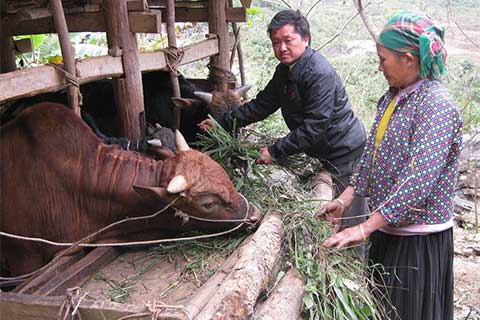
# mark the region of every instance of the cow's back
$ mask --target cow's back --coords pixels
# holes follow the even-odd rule
[[[68,221],[72,215],[65,214],[64,220],[56,214],[56,207],[60,206],[67,211],[75,206],[65,194],[73,193],[73,188],[68,183],[77,173],[86,156],[93,154],[99,141],[81,119],[63,105],[48,103],[41,103],[25,110],[14,119],[0,129],[1,144],[0,191],[1,220],[0,224],[3,231],[26,236],[39,236],[39,231],[47,235],[49,230],[58,230],[60,226],[70,224],[75,221]],[[2,250],[6,255],[17,252],[34,257],[38,252],[36,245],[28,244],[29,249],[25,251],[24,243],[7,239],[2,239]]]

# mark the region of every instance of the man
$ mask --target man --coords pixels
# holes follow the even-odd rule
[[[237,127],[242,127],[266,118],[280,108],[285,121],[290,131],[286,136],[276,140],[274,144],[260,149],[262,156],[256,160],[260,164],[270,164],[273,160],[303,152],[320,160],[324,168],[333,175],[335,186],[335,195],[340,194],[348,184],[348,180],[363,151],[366,139],[364,126],[353,112],[342,82],[335,70],[323,56],[309,47],[311,39],[308,21],[299,11],[285,10],[276,14],[268,26],[268,31],[275,56],[280,62],[267,86],[253,100],[234,110],[216,116],[216,120],[226,129],[231,131],[235,121]],[[367,209],[365,199],[359,199],[350,210],[356,214],[365,213]],[[316,191],[321,189],[330,176],[321,171],[314,182]],[[209,120],[205,120],[199,126],[206,130],[214,124]],[[352,225],[361,222],[357,219],[344,219],[345,225]],[[322,195],[323,200],[331,200],[331,194],[329,199]]]

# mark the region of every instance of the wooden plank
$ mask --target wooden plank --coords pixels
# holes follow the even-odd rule
[[[32,46],[31,39],[27,38],[29,39],[21,39],[13,41],[13,45],[15,50],[17,54],[22,54],[32,52]]]
[[[0,292],[0,315],[8,316],[8,320],[47,320],[58,319],[58,315],[61,307],[65,300],[64,296],[46,297],[23,294]],[[93,301],[86,298],[81,301],[78,311],[82,320],[94,320],[117,319],[127,315],[140,314],[147,311],[144,305],[132,305],[117,303],[106,301]],[[151,319],[151,315],[148,314],[144,316],[135,317],[136,320],[144,320]]]
[[[130,11],[144,11],[149,9],[149,6],[147,0],[127,0],[127,10]]]
[[[67,288],[80,286],[102,267],[111,262],[120,254],[120,249],[113,247],[99,247],[90,252],[87,256],[75,263],[63,272],[57,275],[39,288],[32,294],[48,296],[64,295]]]
[[[65,15],[68,29],[71,32],[106,32],[105,18],[103,12],[100,11],[96,12],[90,12],[74,14],[69,14]],[[55,33],[52,16],[42,18],[33,20],[28,20],[10,19],[8,24],[5,28],[8,35],[27,35],[34,34]],[[128,13],[130,24],[130,32],[137,33],[158,33],[158,24],[161,23],[161,12],[157,11],[146,12],[132,11]],[[141,18],[145,19],[142,22]]]
[[[52,265],[40,274],[32,279],[25,281],[14,289],[12,292],[25,294],[29,294],[37,290],[47,282],[55,276],[63,272],[70,266],[76,262],[83,257],[83,250],[74,255],[65,256],[61,257]]]
[[[253,0],[240,0],[240,3],[241,1],[243,7],[248,8],[250,8],[252,1]]]
[[[38,67],[20,70],[3,74],[0,74],[0,102],[4,102],[22,98],[34,96],[42,93],[58,91],[65,88],[65,83],[62,74],[53,67],[48,65]],[[77,62],[76,66],[78,79],[81,84],[110,77],[118,77],[123,74],[122,57],[100,56],[81,60]],[[212,38],[183,48],[185,52],[181,65],[190,63],[213,55],[218,54],[218,39]],[[164,51],[139,53],[139,60],[141,71],[147,71],[162,70],[166,67]]]
[[[175,12],[176,17],[175,18],[175,22],[209,22],[209,16],[208,9],[204,8],[194,8],[180,7],[176,7]],[[247,18],[246,9],[242,7],[237,7],[235,8],[227,8],[224,12],[225,18],[227,22],[246,22]],[[162,17],[163,21],[166,21],[166,16],[164,10],[162,10]]]

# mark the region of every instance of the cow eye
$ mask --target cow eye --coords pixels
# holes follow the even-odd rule
[[[210,201],[212,202],[207,202],[201,205],[207,210],[209,210],[212,209],[216,204],[216,202],[214,201]]]

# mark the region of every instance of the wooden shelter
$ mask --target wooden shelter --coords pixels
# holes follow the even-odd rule
[[[143,136],[145,125],[141,73],[156,70],[170,71],[175,96],[179,95],[176,66],[210,57],[210,76],[214,86],[220,90],[226,87],[225,71],[229,71],[233,60],[232,46],[227,23],[246,22],[246,9],[250,6],[251,0],[240,0],[241,6],[235,7],[228,0],[193,0],[189,1],[153,0],[9,0],[0,2],[0,103],[66,89],[70,106],[79,113],[79,85],[101,79],[113,78],[117,105],[122,123],[122,134],[130,139]],[[274,278],[281,258],[282,221],[278,213],[272,213],[267,216],[257,232],[230,256],[220,261],[218,271],[199,288],[177,294],[176,303],[183,303],[183,307],[152,304],[120,304],[108,301],[95,301],[79,294],[78,288],[96,272],[122,257],[122,252],[115,248],[98,248],[85,255],[62,257],[9,292],[0,292],[0,314],[10,319],[78,319],[135,319],[246,319],[252,315],[259,295]],[[14,56],[19,52],[32,50],[28,40],[13,40],[13,36],[58,32],[63,58],[63,66],[47,65],[17,70]],[[288,282],[266,301],[256,314],[258,319],[296,319],[299,315],[304,287],[299,275],[292,271],[284,277]],[[68,37],[68,32],[107,32],[108,55],[75,60],[74,51]],[[171,60],[176,46],[174,22],[208,22],[209,32],[205,40],[181,48],[183,59]],[[135,33],[160,33],[163,22],[166,22],[170,48],[152,52],[138,52]],[[281,302],[287,291],[296,296],[289,303]],[[175,263],[170,262],[158,270],[162,274]],[[237,26],[233,25],[234,34],[238,32]]]
[[[67,88],[70,106],[78,112],[78,85],[92,81],[107,78],[114,78],[117,106],[121,121],[121,135],[131,138],[138,138],[143,135],[145,124],[141,72],[156,70],[164,70],[171,71],[174,85],[174,97],[179,95],[178,83],[175,79],[175,67],[179,65],[210,57],[213,77],[221,80],[214,84],[224,88],[224,81],[221,72],[230,69],[230,50],[228,22],[246,22],[246,10],[252,1],[242,0],[240,7],[235,7],[225,0],[200,0],[184,1],[162,0],[28,0],[2,1],[0,9],[1,16],[0,31],[0,102],[8,101]],[[50,65],[16,71],[15,54],[19,47],[25,47],[25,40],[13,41],[11,36],[50,33],[55,33],[59,35],[64,63],[63,69]],[[106,32],[109,50],[109,55],[75,61],[72,47],[67,36],[69,32]],[[172,60],[172,53],[176,45],[174,29],[174,22],[208,22],[209,32],[206,40],[182,48],[183,59]],[[160,51],[139,53],[135,33],[160,33],[163,22],[167,22],[167,31],[169,38],[169,48]],[[179,112],[175,121],[179,122]]]

